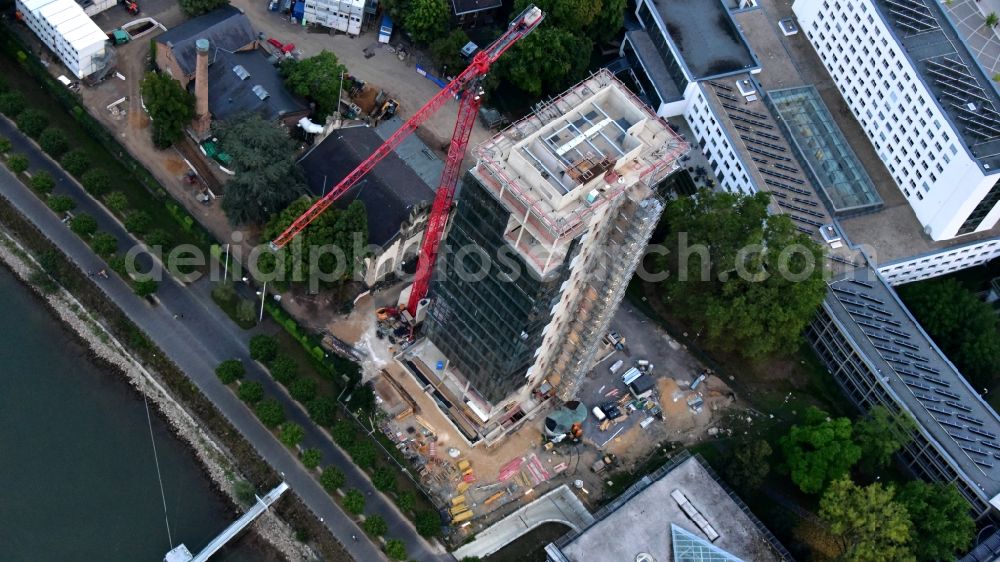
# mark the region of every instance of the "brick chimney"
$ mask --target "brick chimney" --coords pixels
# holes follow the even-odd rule
[[[195,95],[196,99],[195,106],[196,115],[193,125],[193,130],[200,139],[208,135],[211,123],[211,117],[209,111],[208,82],[208,55],[210,44],[208,39],[201,38],[196,41],[197,56],[195,78]]]

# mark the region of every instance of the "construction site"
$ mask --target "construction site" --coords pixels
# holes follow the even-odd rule
[[[414,286],[405,282],[359,297],[349,317],[337,317],[325,326],[327,332],[355,348],[385,416],[379,426],[415,468],[422,486],[446,504],[458,542],[550,490],[570,482],[581,498],[599,498],[608,474],[630,467],[663,442],[690,444],[719,433],[723,413],[735,400],[732,391],[662,330],[649,325],[621,299],[665,206],[663,185],[689,147],[667,122],[655,116],[606,70],[593,75],[471,151],[476,160],[462,179],[428,290],[412,308]]]

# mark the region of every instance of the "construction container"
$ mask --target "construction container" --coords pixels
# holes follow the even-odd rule
[[[456,506],[465,503],[466,499],[464,495],[458,495],[451,499],[451,502],[452,506]]]
[[[473,511],[466,511],[454,516],[451,523],[455,524],[467,521],[473,517]]]

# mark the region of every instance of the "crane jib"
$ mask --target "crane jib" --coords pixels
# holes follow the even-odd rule
[[[544,18],[544,12],[531,4],[512,21],[502,36],[474,56],[469,66],[423,106],[380,146],[351,172],[330,189],[270,244],[271,250],[280,250],[353,186],[449,100],[461,94],[459,112],[442,175],[420,251],[416,275],[407,308],[415,315],[417,305],[427,292],[434,263],[447,219],[460,170],[480,103],[479,83],[496,60],[513,45],[533,31]]]

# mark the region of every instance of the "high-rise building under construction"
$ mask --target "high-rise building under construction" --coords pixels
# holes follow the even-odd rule
[[[475,149],[476,164],[463,181],[430,293],[432,301],[425,325],[430,357],[442,357],[421,369],[444,399],[451,414],[468,437],[498,439],[549,396],[571,399],[579,381],[591,367],[597,349],[665,206],[656,189],[673,170],[688,146],[659,118],[608,71],[598,72]]]

